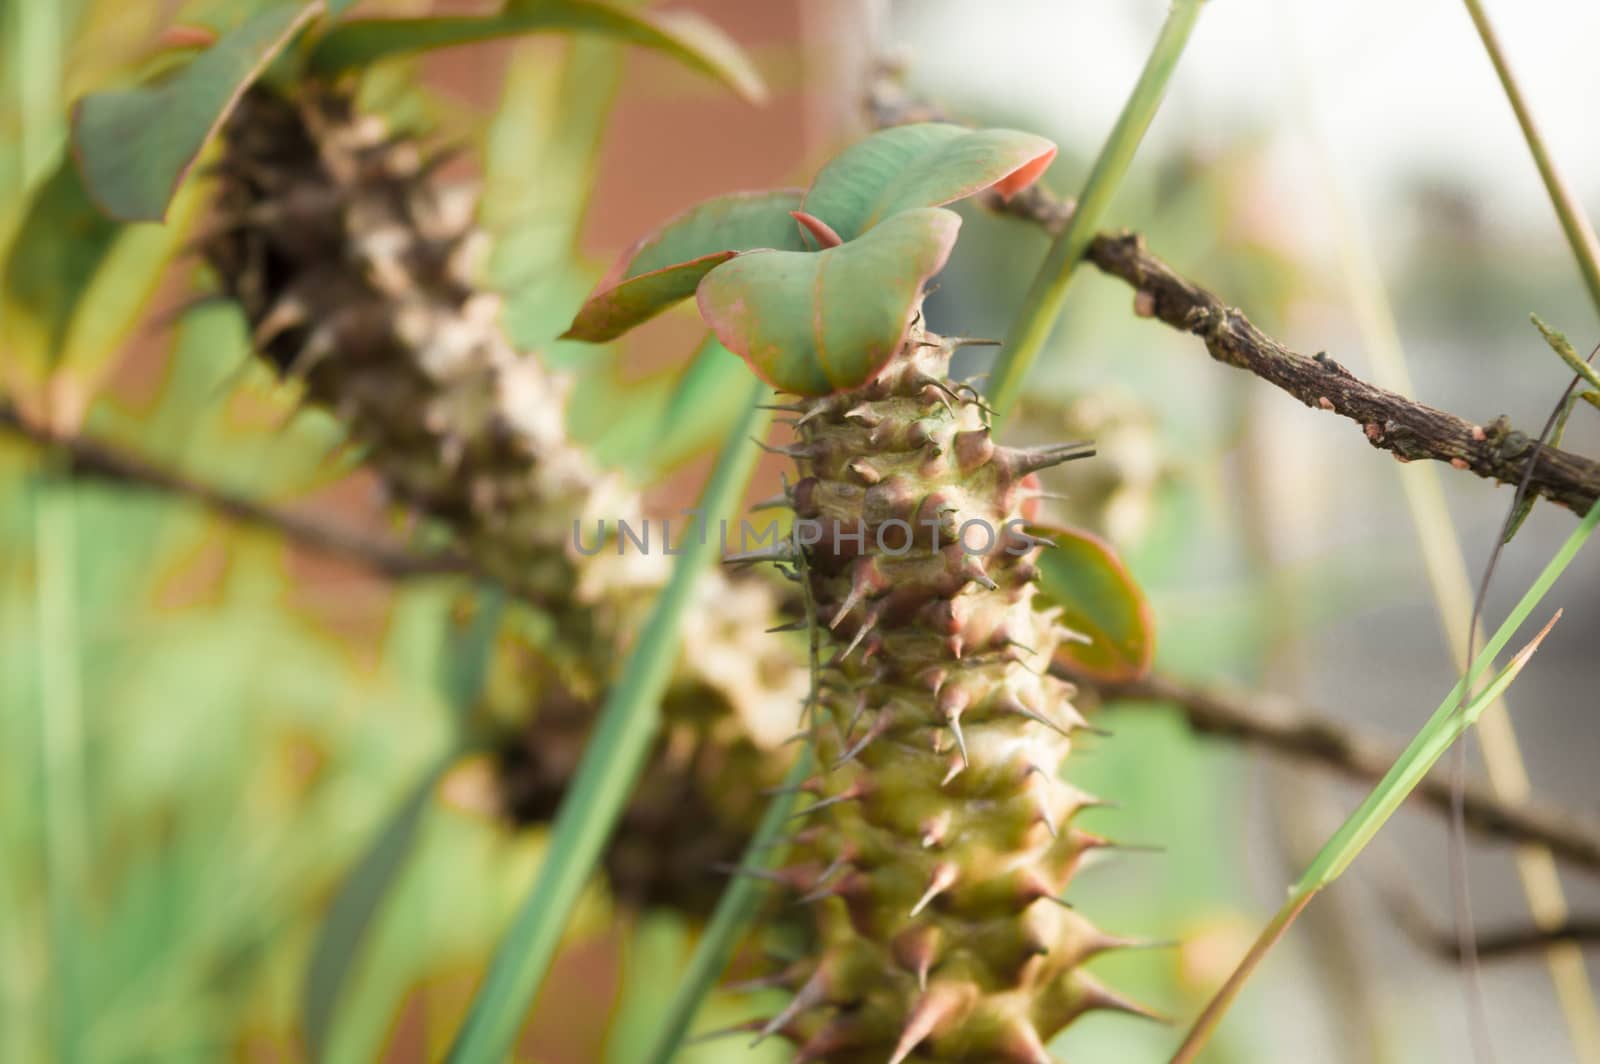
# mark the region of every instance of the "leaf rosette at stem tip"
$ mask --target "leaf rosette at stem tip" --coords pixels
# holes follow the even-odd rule
[[[1009,129],[972,130],[944,123],[922,123],[880,131],[851,146],[825,166],[803,194],[793,190],[736,193],[711,199],[679,215],[630,249],[579,311],[564,337],[591,342],[611,341],[693,294],[720,341],[775,387],[805,395],[823,395],[867,383],[896,350],[921,299],[922,284],[941,268],[953,243],[960,219],[936,208],[991,188],[1006,199],[1035,182],[1057,153],[1054,143],[1036,135]]]

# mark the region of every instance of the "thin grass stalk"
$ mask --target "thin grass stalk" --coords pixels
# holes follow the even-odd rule
[[[1091,169],[1068,224],[1054,242],[1026,294],[991,375],[987,398],[997,417],[1004,416],[1016,400],[1027,371],[1044,346],[1061,311],[1074,272],[1097,232],[1100,222],[1164,96],[1168,82],[1195,25],[1204,0],[1174,0],[1151,53],[1117,121]]]
[[[1550,153],[1496,35],[1479,0],[1463,0],[1515,115],[1596,309],[1600,313],[1600,240]]]
[[[758,408],[767,386],[754,381],[743,404],[745,412],[740,425],[724,446],[701,500],[701,535],[686,537],[669,582],[655,603],[642,631],[600,713],[595,730],[556,817],[537,881],[500,945],[448,1057],[459,1064],[504,1060],[509,1055],[521,1024],[536,997],[576,903],[593,872],[645,764],[660,725],[660,701],[676,658],[678,628],[697,579],[719,550],[719,537],[708,527],[733,510],[753,469],[757,452],[747,438],[764,436],[771,414]]]

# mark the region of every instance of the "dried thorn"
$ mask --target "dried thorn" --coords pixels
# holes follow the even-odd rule
[[[774,509],[788,509],[792,504],[792,499],[786,485],[784,491],[755,503],[749,507],[749,512],[756,512]]]
[[[765,562],[778,562],[791,560],[793,556],[792,549],[786,540],[771,547],[763,548],[759,550],[725,555],[722,559],[723,564],[753,564]]]
[[[1090,441],[1075,441],[1077,442],[1044,447],[1012,450],[1010,454],[1015,457],[1017,473],[1024,475],[1040,471],[1070,461],[1091,457],[1097,454]]]
[[[1050,811],[1047,802],[1041,800],[1037,808],[1040,821],[1044,823],[1052,840],[1059,838],[1059,830],[1054,817]]]
[[[1098,848],[1121,852],[1147,854],[1164,855],[1168,852],[1165,846],[1158,844],[1128,844],[1108,841],[1101,844]]]
[[[758,404],[757,409],[789,413],[802,413],[806,411],[808,407],[800,405],[778,404]]]
[[[963,769],[968,766],[970,762],[963,732],[961,728],[958,715],[950,715],[946,722],[950,728],[957,743],[961,760],[961,765]],[[954,776],[947,776],[944,782],[948,783]]]
[[[943,862],[935,867],[927,889],[910,911],[909,916],[914,918],[939,895],[950,889],[956,881],[958,874],[957,866],[950,862]]]
[[[763,630],[767,634],[791,632],[806,630],[808,627],[808,621],[801,619],[773,627]]]
[[[813,885],[813,889],[798,899],[796,904],[805,905],[819,900],[835,892],[827,885],[837,874],[849,865],[845,856],[841,855],[832,862],[819,876]]]
[[[933,1034],[935,1030],[962,1005],[962,995],[953,991],[942,993],[936,990],[924,995],[914,1007],[889,1060],[888,1064],[902,1064],[920,1044]]]
[[[790,820],[806,816],[818,811],[859,797],[859,793],[853,787],[836,795],[821,799],[804,808],[790,814]]]
[[[886,713],[880,713],[878,720],[864,734],[833,762],[830,769],[836,769],[853,760],[869,745],[887,731],[889,722]]]
[[[821,1002],[825,995],[825,982],[823,970],[819,968],[796,994],[780,1013],[761,1027],[757,1036],[751,1043],[752,1048],[778,1031],[800,1013]]]
[[[853,734],[855,729],[867,707],[868,700],[865,692],[860,692],[857,697],[857,703],[847,724],[844,734],[844,738],[847,742]]]
[[[1003,341],[995,339],[968,337],[946,337],[945,342],[953,349],[969,346],[1002,346]]]
[[[1057,722],[1050,719],[1040,713],[1025,706],[1020,703],[1016,703],[1010,707],[1011,711],[1045,726],[1065,737],[1070,737],[1070,731]]]
[[[876,627],[879,611],[869,611],[868,615],[858,627],[856,634],[840,656],[839,661],[844,661],[857,647],[868,633]]]

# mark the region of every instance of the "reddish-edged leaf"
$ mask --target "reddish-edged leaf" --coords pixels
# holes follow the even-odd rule
[[[799,208],[800,190],[784,190],[739,193],[713,198],[687,210],[632,247],[584,305],[563,338],[594,342],[608,342],[693,294],[704,276],[740,252],[758,248],[805,251],[799,226],[789,213]]]
[[[803,199],[803,209],[829,226],[847,242],[900,211],[913,208],[941,206],[992,187],[1006,199],[1036,181],[1056,155],[1055,143],[1034,134],[1008,129],[972,129],[944,123],[923,123],[895,127],[873,134],[841,153],[819,172]]]
[[[712,269],[697,291],[700,310],[723,344],[744,359],[762,379],[782,390],[815,397],[858,386],[871,379],[900,347],[911,318],[920,304],[924,282],[942,268],[956,239],[960,217],[944,209],[920,208],[900,212],[859,238],[818,252],[758,251],[743,254]]]
[[[1062,642],[1055,658],[1074,672],[1104,681],[1125,681],[1141,677],[1152,664],[1155,646],[1153,614],[1143,593],[1110,546],[1085,532],[1048,527],[1041,529],[1029,527],[1032,533],[1050,538],[1057,547],[1039,552],[1040,590],[1036,600],[1041,607],[1058,606],[1064,611],[1060,623],[1091,639],[1088,643]]]
[[[537,32],[587,32],[603,34],[662,52],[727,85],[749,103],[762,103],[767,94],[764,82],[740,48],[710,21],[690,11],[639,12],[595,0],[510,0],[499,14],[476,17],[383,18],[349,21],[328,32],[318,44],[310,60],[315,72],[330,73],[368,66],[382,59],[491,39]]]
[[[161,84],[89,95],[78,101],[73,112],[73,144],[90,196],[111,216],[125,221],[162,220],[177,188],[197,156],[242,93],[308,20],[323,10],[322,3],[279,2],[253,14]]]

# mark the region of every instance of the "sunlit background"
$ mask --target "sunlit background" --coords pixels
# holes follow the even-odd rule
[[[385,580],[177,497],[59,476],[31,444],[0,435],[0,1061],[305,1060],[305,1001],[326,1001],[312,949],[360,875],[390,887],[330,1021],[329,1060],[438,1060],[539,860],[543,837],[495,818],[482,759],[456,755],[461,615],[485,593],[458,579]],[[1500,85],[1460,3],[1210,1],[1109,220],[1277,339],[1464,417],[1538,430],[1570,377],[1527,320],[1534,311],[1588,351],[1600,326]],[[775,92],[755,111],[656,56],[595,40],[498,42],[388,65],[366,87],[370,106],[468,146],[458,175],[485,181],[484,223],[498,242],[487,281],[505,291],[512,335],[576,378],[569,427],[611,464],[635,472],[700,328],[687,309],[609,349],[551,342],[604,270],[631,240],[698,196],[797,181],[867,128],[860,102],[879,59],[893,58],[911,91],[962,120],[1037,130],[1062,144],[1046,184],[1072,196],[1128,94],[1166,9],[1152,0],[851,3],[846,0],[686,0],[748,48]],[[1455,581],[1475,589],[1512,492],[1439,465],[1399,465],[1354,426],[1209,358],[1199,341],[1134,314],[1131,289],[1086,267],[1008,431],[1020,438],[1097,437],[1102,458],[1056,477],[1057,515],[1112,539],[1155,603],[1161,673],[1284,696],[1399,746],[1430,714],[1457,675],[1440,613],[1465,624]],[[1100,713],[1111,735],[1069,766],[1073,781],[1120,804],[1090,813],[1092,830],[1163,852],[1122,854],[1083,873],[1072,900],[1110,931],[1175,943],[1095,962],[1108,981],[1185,1023],[1217,987],[1319,845],[1364,792],[1316,767],[1192,733],[1174,710],[1129,705]],[[97,276],[68,335],[55,400],[86,433],[186,475],[401,542],[411,531],[389,513],[328,415],[304,410],[249,350],[236,310],[186,306],[209,282],[177,246],[207,220],[202,187],[168,230],[145,229]],[[1214,1062],[1451,1062],[1472,1059],[1464,979],[1421,941],[1451,926],[1447,822],[1421,809],[1403,812],[1257,973],[1204,1059]],[[219,6],[112,0],[8,0],[0,78],[0,241],[15,235],[31,189],[60,164],[68,102],[127,75],[166,25]],[[634,1060],[693,945],[694,919],[615,906],[596,885],[521,1040],[519,1059],[564,1064]],[[1600,816],[1596,642],[1600,635],[1600,558],[1590,548],[1547,600],[1566,614],[1507,699],[1535,794],[1587,817]],[[1551,149],[1585,207],[1600,212],[1599,7],[1554,0],[1498,1],[1490,10]],[[933,327],[950,334],[1002,337],[1047,243],[1036,229],[963,205],[963,240],[929,307]],[[1576,1062],[1571,1023],[1596,1022],[1592,988],[1565,1011],[1545,960],[1535,954],[1484,964],[1481,998],[1499,1061]],[[1510,847],[1469,835],[1465,876],[1481,931],[1527,924],[1529,910]],[[1499,563],[1484,619],[1492,628],[1574,526],[1573,514],[1541,503]],[[1054,1046],[1063,1060],[1165,1060],[1179,1031],[1116,1015],[1078,1023]],[[707,437],[646,495],[665,514],[692,500],[718,440]],[[785,1048],[733,1039],[693,1046],[685,1061],[786,1060]],[[0,348],[0,391],[26,404],[38,386],[22,353]],[[1440,483],[1455,535],[1418,531],[1406,487],[1426,506]],[[1600,913],[1594,870],[1561,876],[1574,913]],[[1563,446],[1600,453],[1600,413],[1580,406]],[[719,994],[696,1026],[711,1029],[755,1014],[750,1000]],[[712,436],[743,392],[738,375],[704,413]],[[372,1],[359,10],[423,12],[484,6]],[[776,491],[783,462],[763,463],[750,497]],[[515,679],[491,669],[489,697],[515,701]],[[1433,926],[1392,912],[1395,896],[1417,902]],[[513,606],[504,637],[539,638]]]

